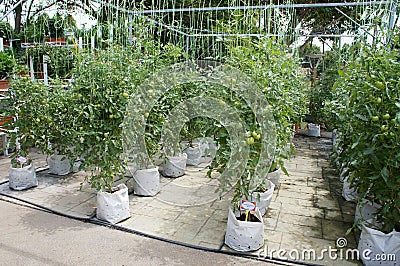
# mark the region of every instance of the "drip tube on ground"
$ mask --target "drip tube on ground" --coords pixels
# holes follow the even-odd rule
[[[207,252],[217,253],[222,254],[229,255],[262,261],[267,262],[279,263],[283,264],[316,266],[319,264],[315,264],[304,262],[298,261],[294,261],[286,259],[274,258],[267,255],[261,256],[255,254],[243,252],[238,252],[227,250],[221,250],[223,245],[220,246],[219,249],[203,247],[169,239],[145,233],[132,229],[115,224],[100,220],[96,219],[94,214],[92,217],[80,217],[67,214],[48,208],[39,204],[34,203],[11,195],[0,192],[0,196],[2,196],[17,200],[35,207],[41,210],[46,212],[55,214],[63,217],[88,223],[110,227],[114,229],[126,232],[148,238],[172,244]],[[0,186],[8,182],[8,180],[0,182]]]

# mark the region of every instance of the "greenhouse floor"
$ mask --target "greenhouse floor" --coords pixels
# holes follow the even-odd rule
[[[265,246],[255,253],[277,257],[279,248],[287,252],[280,257],[294,258],[288,254],[294,249],[301,254],[306,250],[314,250],[318,258],[323,249],[335,249],[337,238],[345,237],[347,241],[346,249],[357,248],[356,240],[353,234],[345,235],[347,229],[353,224],[355,207],[354,203],[344,201],[341,195],[342,185],[336,172],[329,164],[329,155],[332,149],[331,138],[312,138],[298,135],[293,139],[298,153],[286,163],[290,176],[281,175],[281,184],[275,191],[270,207],[264,217]],[[131,217],[118,224],[124,227],[176,241],[212,248],[230,250],[223,244],[227,220],[229,201],[232,196],[231,191],[220,199],[215,192],[217,185],[216,181],[205,177],[207,160],[197,167],[189,167],[186,176],[174,179],[161,177],[161,192],[154,197],[142,197],[130,194]],[[96,192],[85,183],[81,184],[84,179],[84,172],[77,172],[61,177],[48,174],[45,155],[33,154],[39,182],[39,187],[24,191],[11,191],[6,183],[0,186],[0,192],[67,214],[80,217],[91,217],[95,214]],[[312,260],[300,257],[297,259],[325,265],[358,265],[358,261],[339,260],[325,252],[322,259]],[[9,167],[9,158],[2,156],[0,162],[0,182],[8,179]],[[1,199],[11,199],[0,196]]]

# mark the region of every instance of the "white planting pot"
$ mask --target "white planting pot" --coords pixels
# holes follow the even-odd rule
[[[280,168],[278,168],[278,169],[274,171],[267,174],[265,178],[270,181],[276,186],[280,185],[279,184],[279,183],[281,172]]]
[[[231,207],[229,209],[227,225],[226,233],[225,238],[225,244],[231,248],[238,251],[250,251],[257,250],[264,245],[264,226],[261,214],[258,209],[253,213],[261,222],[251,222],[241,221],[237,219]]]
[[[134,194],[144,196],[153,196],[157,194],[160,190],[160,177],[158,169],[158,167],[153,168],[137,170],[134,175],[133,180],[133,186]]]
[[[386,234],[382,232],[363,225],[358,245],[358,250],[362,261],[366,266],[385,265],[391,266],[395,266],[399,265],[400,251],[400,232],[393,231],[390,233]],[[384,256],[388,257],[389,253],[392,257],[394,255],[396,259],[388,260],[376,260],[378,255],[381,259]]]
[[[316,137],[320,137],[320,125],[318,125],[310,123],[310,124],[307,125],[308,131],[308,136]]]
[[[96,209],[97,218],[101,220],[107,221],[114,224],[124,220],[130,217],[128,189],[125,184],[121,184],[117,186],[118,190],[112,193],[101,191],[97,192],[97,211]]]
[[[61,175],[66,175],[70,173],[71,171],[71,162],[69,158],[68,158],[64,155],[51,155],[47,161],[49,166],[49,172],[50,174]]]
[[[269,206],[273,196],[275,185],[270,180],[266,180],[266,189],[268,189],[264,192],[253,192],[251,195],[252,199],[251,197],[250,201],[255,201],[258,208],[259,209],[262,216],[265,214]]]
[[[9,180],[9,187],[14,190],[24,190],[32,187],[36,187],[38,185],[38,181],[37,179],[34,165],[31,162],[31,164],[25,167],[21,168],[16,168],[10,167]]]
[[[343,184],[342,195],[346,200],[347,201],[353,201],[357,198],[358,194],[356,190],[354,188],[350,188],[350,183],[347,181],[348,177],[347,177],[343,180]]]
[[[185,153],[177,156],[169,156],[167,157],[168,161],[166,163],[163,167],[163,175],[167,177],[179,177],[185,174],[186,169],[187,153],[186,155]]]
[[[201,147],[201,145],[193,144],[193,147],[187,147],[182,151],[187,155],[187,159],[186,163],[187,165],[196,166],[200,164],[203,153]]]
[[[381,225],[380,224],[376,222],[376,214],[377,210],[381,207],[379,204],[368,202],[370,201],[363,201],[365,202],[360,202],[356,205],[355,218],[354,220],[357,225],[359,229],[362,229],[362,225],[366,223],[368,221],[373,223],[369,225],[373,225],[378,227]]]

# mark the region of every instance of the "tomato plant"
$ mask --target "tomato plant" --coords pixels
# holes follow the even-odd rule
[[[377,214],[378,221],[383,223],[381,230],[389,232],[395,228],[400,229],[400,158],[398,150],[400,143],[400,100],[399,87],[400,83],[398,77],[400,70],[399,57],[400,53],[398,49],[389,50],[384,47],[370,47],[360,44],[357,59],[353,60],[341,74],[341,78],[334,86],[337,97],[335,105],[344,107],[337,111],[337,126],[340,132],[340,149],[339,160],[341,165],[347,166],[350,170],[350,184],[357,189],[361,199],[367,199],[380,205]]]

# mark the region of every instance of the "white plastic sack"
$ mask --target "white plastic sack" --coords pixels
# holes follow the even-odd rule
[[[376,213],[380,205],[375,203],[371,204],[371,202],[367,201],[363,201],[365,202],[360,202],[356,205],[355,218],[354,220],[360,230],[361,229],[363,224],[367,225],[371,225],[379,227],[380,225],[376,220]],[[368,224],[371,223],[372,221],[372,224]]]
[[[201,162],[201,158],[203,154],[201,148],[201,146],[196,144],[193,144],[193,147],[187,147],[182,151],[187,155],[187,159],[186,164],[189,165],[196,166],[200,164]]]
[[[186,168],[187,155],[186,153],[176,156],[167,157],[168,161],[166,163],[163,167],[163,175],[167,177],[179,177],[185,174]]]
[[[343,169],[340,174],[340,182],[344,182],[344,181],[349,175],[349,169],[350,168],[347,167],[343,168]]]
[[[361,260],[363,261],[364,265],[369,266],[381,265],[390,266],[398,266],[400,259],[400,232],[392,231],[391,233],[385,234],[378,230],[373,229],[363,225],[362,230],[359,241],[358,248]],[[392,256],[392,260],[388,260],[389,256]],[[384,260],[378,260],[383,258],[387,258]]]
[[[225,244],[231,248],[238,251],[248,251],[257,250],[264,245],[264,226],[261,214],[257,208],[255,212],[250,212],[253,214],[261,221],[259,222],[252,222],[238,221],[233,212],[232,208],[229,208],[227,227],[225,238]]]
[[[51,174],[60,175],[66,175],[70,173],[71,171],[71,161],[64,155],[51,155],[48,160],[49,169],[49,173]]]
[[[262,193],[258,192],[254,192],[250,195],[253,197],[249,200],[251,201],[255,201],[258,208],[259,209],[262,216],[265,214],[269,206],[273,196],[275,186],[270,180],[266,180],[267,184],[266,185],[267,191],[266,191]]]
[[[133,186],[134,194],[138,195],[147,196],[153,196],[157,194],[160,190],[160,177],[158,169],[158,167],[153,168],[137,170],[134,175],[133,180]]]
[[[320,125],[316,125],[316,124],[309,123],[307,126],[308,130],[308,136],[319,137],[320,137]]]
[[[279,183],[281,172],[280,168],[278,168],[278,169],[274,171],[267,174],[266,176],[266,180],[268,180],[272,182],[276,187],[277,185],[278,187]]]
[[[9,180],[9,187],[14,190],[24,190],[32,187],[36,187],[38,185],[38,181],[37,179],[34,165],[31,162],[31,164],[25,167],[21,168],[16,168],[10,167]]]
[[[113,193],[103,192],[105,191],[99,191],[97,194],[97,217],[98,219],[107,221],[114,224],[124,220],[130,217],[128,189],[125,184],[121,184],[117,186],[118,190]]]
[[[354,188],[350,188],[350,184],[351,183],[347,182],[348,177],[346,177],[343,182],[342,196],[347,200],[345,201],[353,201],[357,198],[358,194],[356,190]]]

